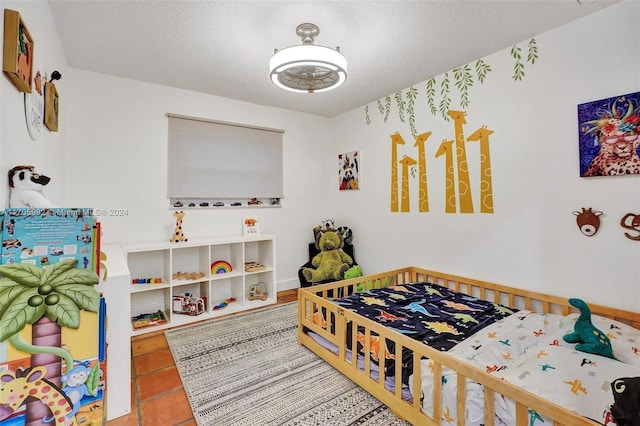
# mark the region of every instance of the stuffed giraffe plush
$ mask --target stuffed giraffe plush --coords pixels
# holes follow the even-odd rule
[[[177,211],[172,214],[176,219],[176,224],[174,233],[169,241],[176,242],[187,241],[187,238],[184,236],[182,228],[182,222],[185,215],[184,211]]]

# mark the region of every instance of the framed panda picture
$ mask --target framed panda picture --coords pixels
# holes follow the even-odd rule
[[[360,151],[352,151],[344,153],[338,155],[338,176],[339,190],[355,190],[360,189],[361,184],[360,179]]]

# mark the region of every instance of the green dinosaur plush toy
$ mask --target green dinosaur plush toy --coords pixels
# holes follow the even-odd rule
[[[361,266],[359,265],[355,265],[351,267],[344,273],[344,280],[359,277],[363,275],[363,271]]]
[[[318,255],[314,256],[311,263],[316,268],[304,268],[302,272],[305,279],[309,282],[317,282],[331,279],[335,280],[339,280],[343,279],[345,273],[353,263],[353,259],[346,253],[342,250],[343,244],[342,238],[336,231],[330,230],[319,233],[316,239],[316,245],[320,252]]]
[[[600,355],[615,359],[609,338],[592,324],[591,317],[591,312],[587,304],[580,299],[574,298],[570,298],[568,303],[580,310],[580,314],[574,325],[574,332],[564,335],[563,338],[567,343],[578,343],[574,348],[579,351]]]

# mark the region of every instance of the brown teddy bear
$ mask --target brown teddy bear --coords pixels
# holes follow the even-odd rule
[[[330,279],[339,280],[344,279],[344,274],[353,263],[353,259],[346,253],[342,250],[343,244],[343,239],[338,233],[332,230],[320,232],[316,235],[316,246],[320,251],[319,255],[314,256],[311,263],[317,269],[309,268],[304,268],[302,272],[306,280],[310,282],[317,282]]]

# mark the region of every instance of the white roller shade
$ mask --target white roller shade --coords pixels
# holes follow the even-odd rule
[[[269,198],[283,198],[282,130],[251,126],[177,115],[168,113],[168,199],[198,199]]]

